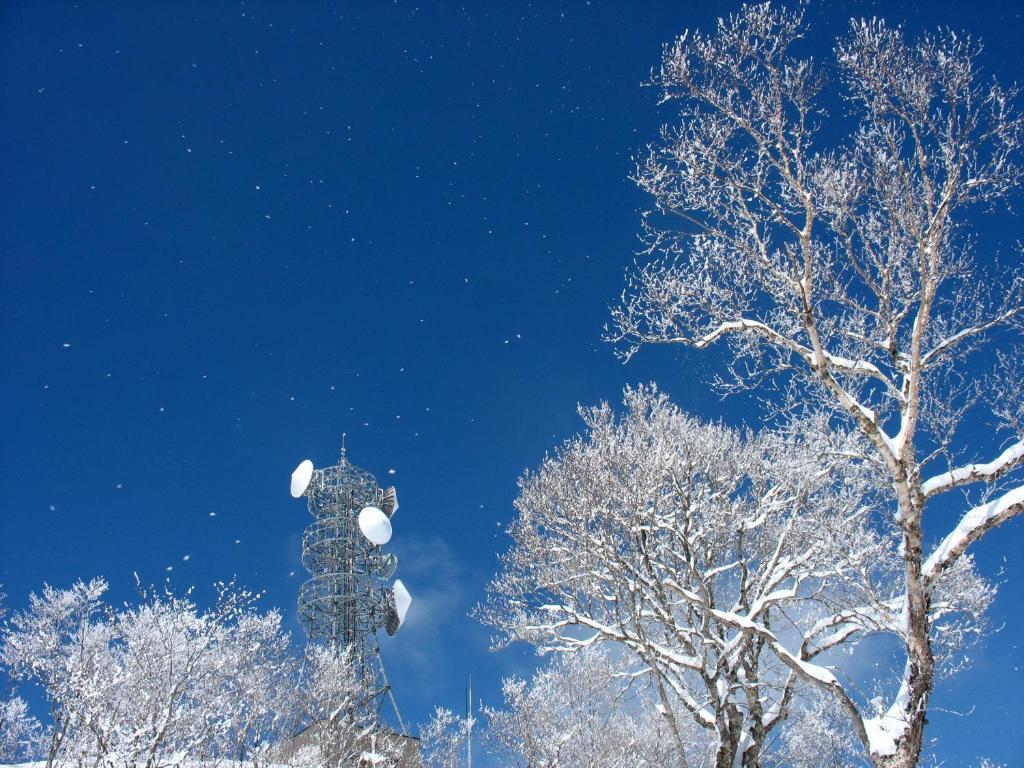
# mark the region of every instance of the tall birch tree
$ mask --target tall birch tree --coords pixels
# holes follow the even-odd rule
[[[638,161],[634,180],[654,199],[655,209],[642,219],[647,259],[637,268],[608,329],[627,358],[646,344],[730,345],[734,363],[718,383],[726,390],[777,384],[779,410],[828,409],[836,424],[851,424],[871,448],[867,457],[890,489],[890,512],[882,522],[900,536],[901,603],[893,629],[902,641],[906,665],[880,713],[861,705],[829,671],[801,660],[764,621],[753,620],[747,628],[767,643],[797,676],[837,695],[878,768],[908,768],[918,761],[937,668],[936,608],[945,579],[962,567],[971,545],[1024,510],[1020,343],[1024,281],[1020,268],[978,253],[972,230],[978,218],[1009,197],[1020,181],[1021,118],[1015,106],[1017,91],[980,76],[977,42],[947,31],[908,40],[903,31],[878,20],[855,20],[835,46],[835,64],[827,66],[791,52],[805,30],[801,14],[765,4],[744,6],[709,33],[688,32],[667,46],[655,80],[664,101],[677,107],[678,117]],[[978,372],[986,365],[998,369],[993,379]],[[957,517],[944,525],[950,507]]]

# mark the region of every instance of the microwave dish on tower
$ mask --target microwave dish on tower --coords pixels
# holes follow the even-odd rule
[[[375,506],[367,506],[362,509],[358,517],[358,523],[360,530],[369,542],[378,546],[386,544],[390,541],[392,534],[392,526],[389,519],[382,510]]]
[[[339,648],[350,647],[356,673],[369,694],[362,706],[367,707],[387,693],[401,726],[401,719],[381,661],[377,633],[381,628],[393,636],[405,620],[412,599],[401,580],[386,584],[397,569],[397,557],[380,549],[392,536],[392,517],[398,507],[396,489],[381,490],[373,475],[349,462],[343,445],[338,464],[318,469],[307,459],[292,473],[290,490],[293,498],[305,497],[314,520],[304,533],[302,540],[302,563],[311,576],[299,589],[298,613],[310,642],[328,644]]]
[[[311,480],[314,469],[312,461],[307,459],[301,462],[293,472],[291,478],[290,494],[295,498],[299,498],[303,495]]]

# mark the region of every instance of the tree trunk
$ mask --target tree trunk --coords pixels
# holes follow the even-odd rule
[[[740,744],[733,742],[729,743],[722,743],[716,753],[715,760],[715,768],[735,768],[737,753]],[[758,745],[754,744],[744,751],[740,765],[744,768],[759,768],[760,764],[760,757]]]
[[[760,744],[756,742],[747,747],[743,754],[742,768],[760,768]]]
[[[908,725],[903,737],[898,741],[895,754],[883,757],[873,757],[873,767],[878,768],[914,768],[919,762],[927,713],[934,680],[934,657],[932,652],[929,615],[930,609],[930,598],[924,586],[921,574],[922,552],[922,537],[920,523],[921,514],[917,511],[905,527],[904,538],[907,596],[907,681],[907,699],[902,713]]]
[[[734,762],[736,746],[728,743],[722,743],[717,751],[715,759],[715,768],[734,768]]]
[[[743,732],[743,715],[734,708],[730,706],[727,710],[728,725],[719,722],[718,732],[719,746],[715,756],[715,768],[735,768],[736,764],[737,753],[740,748],[741,739]],[[743,755],[742,768],[757,768],[756,753],[752,756],[754,762],[748,762],[747,755]]]

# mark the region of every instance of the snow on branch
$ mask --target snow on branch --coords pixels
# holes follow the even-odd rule
[[[842,684],[830,670],[825,667],[808,661],[790,652],[780,640],[776,634],[761,624],[732,613],[715,610],[714,614],[718,620],[725,624],[755,635],[765,642],[779,659],[800,678],[832,692],[851,716],[854,727],[863,743],[870,747],[874,746],[856,704],[850,698]]]
[[[921,572],[927,586],[933,586],[941,573],[951,567],[969,546],[988,531],[1024,511],[1024,484],[987,503],[974,507],[965,514],[954,530],[947,535],[925,562]]]
[[[993,482],[1017,467],[1024,464],[1024,441],[1020,441],[1006,449],[1001,455],[991,462],[983,464],[969,464],[932,477],[921,484],[921,492],[927,498],[947,491],[960,486],[977,482]]]
[[[693,340],[693,346],[699,349],[705,348],[728,333],[751,332],[761,336],[778,346],[795,352],[808,364],[812,365],[816,362],[814,351],[782,334],[763,322],[742,317],[735,320],[724,322],[711,331]],[[848,374],[873,377],[889,385],[892,381],[877,366],[866,360],[860,359],[854,360],[839,355],[835,355],[823,350],[822,355],[823,360],[830,367]]]
[[[922,357],[922,365],[927,366],[948,351],[952,349],[967,339],[982,334],[991,329],[1006,323],[1024,311],[1024,306],[1013,306],[1012,308],[985,322],[965,328],[951,335],[944,339]]]

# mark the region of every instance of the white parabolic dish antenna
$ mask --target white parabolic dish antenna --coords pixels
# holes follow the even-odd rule
[[[393,586],[393,592],[395,600],[395,606],[399,621],[399,624],[403,623],[408,610],[413,599],[401,580],[396,579]]]
[[[313,472],[314,467],[312,461],[307,459],[301,462],[291,475],[290,493],[294,498],[298,498],[302,496],[309,485]]]
[[[358,525],[364,536],[372,543],[376,545],[384,545],[392,538],[392,526],[390,521],[381,509],[374,506],[368,506],[363,508],[358,517]]]

